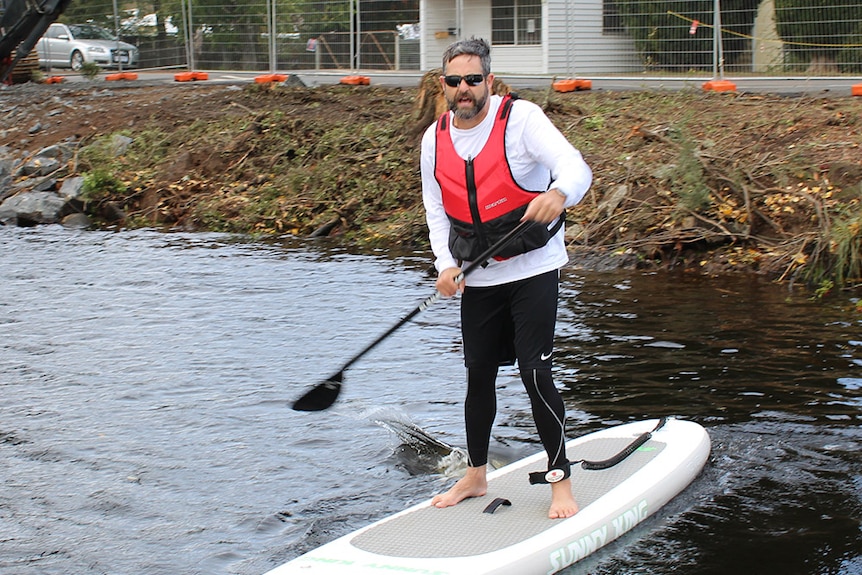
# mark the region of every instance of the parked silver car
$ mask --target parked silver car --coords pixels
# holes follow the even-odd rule
[[[86,63],[94,63],[102,67],[117,67],[121,63],[124,69],[138,66],[139,54],[138,49],[133,45],[120,41],[106,29],[90,24],[71,24],[53,23],[37,43],[40,66],[44,68],[58,67],[71,69],[77,71]]]

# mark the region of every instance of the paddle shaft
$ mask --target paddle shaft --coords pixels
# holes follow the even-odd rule
[[[439,300],[442,295],[438,290],[426,299],[422,303],[367,346],[343,365],[339,371],[331,379],[340,381],[340,375],[348,368],[418,314]],[[497,254],[534,222],[527,220],[520,223],[463,269],[459,275],[454,278],[456,284],[460,283],[468,275],[477,268],[484,265],[487,261]]]

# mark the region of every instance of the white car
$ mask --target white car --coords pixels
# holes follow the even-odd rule
[[[106,29],[90,24],[71,24],[53,23],[37,43],[37,49],[40,66],[44,68],[69,68],[78,72],[85,63],[94,63],[102,67],[118,67],[121,63],[124,69],[138,66],[139,53],[136,46],[120,41]]]

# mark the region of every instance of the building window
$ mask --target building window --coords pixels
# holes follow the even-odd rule
[[[542,9],[541,0],[492,0],[492,45],[536,45],[541,44],[541,13]]]
[[[624,29],[621,16],[618,5],[617,0],[603,0],[603,34],[620,34],[624,33]]]

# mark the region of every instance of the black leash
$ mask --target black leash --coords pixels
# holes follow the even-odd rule
[[[614,466],[623,461],[651,438],[653,433],[657,431],[666,424],[667,417],[661,417],[654,429],[648,432],[645,432],[640,435],[620,452],[607,459],[599,461],[580,460],[571,462],[571,466],[580,462],[582,468],[588,470],[603,470]]]
[[[562,468],[555,468],[545,472],[533,472],[529,474],[531,484],[553,483],[569,477],[571,473],[571,467],[579,463],[584,470],[604,470],[612,467],[623,461],[649,440],[655,432],[662,428],[667,421],[667,417],[661,417],[656,425],[651,431],[645,432],[636,437],[632,442],[619,452],[611,457],[601,461],[580,460],[569,462]],[[509,506],[513,505],[508,499],[497,497],[482,512],[492,514],[501,506]]]

